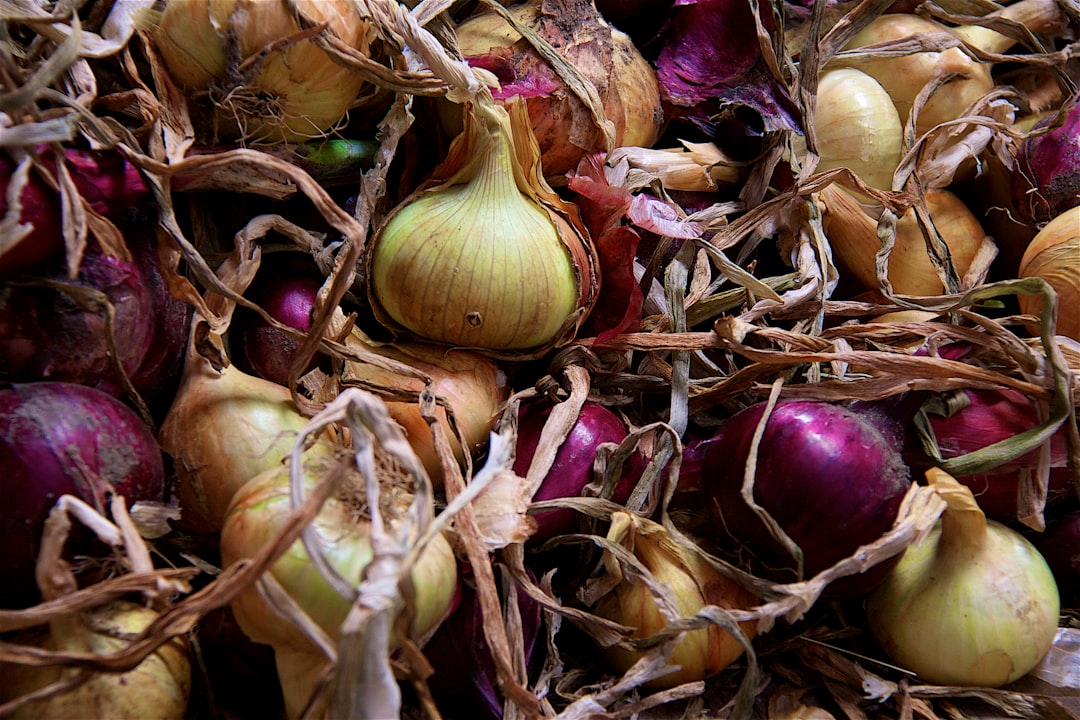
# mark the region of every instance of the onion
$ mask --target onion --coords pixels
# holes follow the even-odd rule
[[[193,342],[189,348],[183,379],[158,435],[161,447],[172,458],[178,482],[177,494],[182,514],[179,525],[191,533],[213,533],[219,531],[229,504],[236,490],[249,480],[264,471],[279,466],[290,453],[297,435],[307,425],[307,419],[298,409],[290,391],[282,385],[242,372],[234,364],[216,371],[209,360],[199,355]],[[322,439],[306,452],[312,454],[332,454],[334,450],[330,441]]]
[[[113,396],[85,386],[59,382],[41,382],[0,386],[0,475],[3,479],[3,502],[0,506],[0,531],[5,539],[0,545],[0,568],[4,568],[0,585],[0,606],[28,605],[36,600],[34,573],[36,552],[47,515],[60,496],[68,493],[102,509],[110,492],[122,495],[129,503],[164,500],[164,472],[161,454],[150,428],[131,409]]]
[[[594,481],[593,467],[599,447],[605,443],[619,444],[627,435],[626,425],[619,416],[599,403],[586,401],[566,438],[560,445],[550,469],[531,499],[535,502],[579,496],[587,485]],[[514,470],[520,477],[525,477],[538,447],[543,429],[552,408],[548,402],[534,401],[522,405],[519,412],[518,433]],[[530,542],[539,543],[558,535],[575,531],[578,515],[572,508],[557,508],[552,510],[534,511],[533,515],[537,522],[537,530],[530,538]],[[632,474],[624,474],[612,497],[615,502],[624,502],[634,487]]]
[[[1018,277],[1038,277],[1044,279],[1057,293],[1057,320],[1056,333],[1080,341],[1080,264],[1076,261],[1080,253],[1080,205],[1065,211],[1046,224],[1036,235],[1026,249],[1020,262]],[[1042,317],[1042,295],[1019,295],[1020,310],[1038,317]],[[1032,327],[1032,332],[1038,332],[1037,327]]]
[[[8,277],[31,270],[45,261],[58,255],[64,247],[60,193],[33,171],[29,159],[15,164],[4,155],[0,155],[0,218],[4,223],[4,238],[0,242],[0,277]],[[64,164],[78,193],[86,207],[105,217],[117,218],[126,210],[148,197],[149,192],[138,170],[117,153],[92,151],[69,148],[64,151]],[[56,158],[50,149],[41,148],[41,164],[52,173],[56,173]]]
[[[1028,397],[1016,390],[1004,389],[966,389],[958,392],[953,403],[947,402],[942,413],[927,411],[927,418],[942,458],[947,459],[961,456],[999,442],[1036,427],[1040,422],[1036,406]],[[989,518],[1003,522],[1017,520],[1019,496],[1024,473],[1035,473],[1039,463],[1039,450],[1035,449],[1020,457],[983,472],[955,478],[971,489],[981,509]],[[1066,429],[1063,425],[1050,441],[1051,468],[1048,503],[1070,494],[1072,482],[1067,466]],[[911,462],[926,465],[926,458],[917,458],[913,451],[909,456]]]
[[[1013,682],[1033,669],[1052,646],[1057,630],[1060,602],[1052,571],[1034,546],[1016,531],[985,518],[969,490],[942,471],[932,468],[926,476],[948,504],[941,520],[925,540],[907,549],[884,582],[867,597],[866,616],[871,632],[894,663],[915,673],[925,681],[940,685],[997,687]]]
[[[357,329],[345,340],[348,345],[361,348],[394,362],[403,363],[413,370],[432,379],[434,395],[448,404],[453,413],[455,426],[450,425],[446,408],[436,407],[436,415],[446,434],[457,461],[463,464],[467,451],[471,460],[477,458],[485,447],[502,403],[506,400],[508,389],[505,373],[494,361],[476,352],[465,350],[448,351],[442,347],[413,343],[378,344],[371,341]],[[403,429],[411,446],[436,486],[441,486],[445,474],[435,447],[432,430],[422,415],[418,402],[405,402],[388,399],[386,404],[390,415]],[[421,378],[402,375],[372,363],[347,360],[341,375],[345,384],[366,383],[385,388],[423,391],[425,383]],[[462,447],[457,431],[465,437],[466,448]]]
[[[270,316],[288,326],[304,332],[311,330],[317,294],[325,279],[309,257],[290,252],[268,254],[263,257],[258,273],[245,294],[247,298],[264,309]],[[261,377],[288,387],[290,369],[301,345],[301,341],[270,325],[255,312],[244,308],[237,308],[232,325],[232,334],[240,337],[243,355],[254,372]],[[301,374],[305,374],[320,363],[318,354]]]
[[[495,663],[483,631],[483,612],[475,587],[468,582],[461,582],[460,602],[440,626],[422,648],[434,672],[428,683],[439,707],[452,708],[456,715],[463,718],[501,720],[504,707],[502,696],[498,688]],[[521,625],[522,651],[527,667],[532,659],[542,620],[541,606],[517,586],[512,601],[517,603]]]
[[[297,718],[327,660],[298,627],[283,618],[254,586],[241,594],[231,604],[237,621],[251,640],[273,645],[289,718]],[[221,557],[224,566],[255,556],[281,529],[293,513],[288,466],[271,468],[242,486],[236,493],[221,531]],[[362,477],[355,470],[344,477],[336,494],[326,502],[310,525],[320,551],[346,582],[357,587],[373,557]],[[282,588],[334,642],[341,638],[340,628],[354,604],[327,581],[309,555],[303,541],[298,538],[268,571]],[[414,612],[407,633],[416,638],[432,631],[450,612],[458,591],[457,565],[453,550],[441,533],[423,548],[412,570]],[[384,521],[393,527],[412,497],[385,465],[380,480]],[[328,471],[336,460],[308,456],[301,475],[306,496]]]
[[[374,36],[372,19],[363,16],[357,4],[334,0],[297,5],[273,0],[172,0],[166,4],[155,34],[156,48],[173,78],[195,97],[200,93],[210,99],[213,131],[227,137],[262,142],[299,142],[324,135],[358,103],[366,82],[361,74],[338,62],[319,45],[319,39],[344,45],[367,58],[372,57]],[[304,36],[301,27],[315,27],[318,37]]]
[[[133,669],[122,673],[100,672],[78,687],[43,700],[30,702],[6,717],[22,720],[42,718],[137,720],[152,717],[164,720],[180,720],[184,718],[191,686],[190,650],[184,637],[176,637],[163,644]],[[50,651],[107,655],[126,649],[133,639],[160,616],[155,611],[130,601],[116,601],[59,622],[33,644]],[[24,696],[49,684],[69,677],[80,671],[57,664],[44,666],[0,664],[0,702]]]
[[[634,628],[631,638],[644,638],[656,635],[667,625],[669,613],[679,617],[692,617],[707,605],[727,609],[746,609],[757,604],[757,598],[696,554],[675,541],[664,527],[645,518],[628,512],[613,513],[607,540],[632,554],[653,577],[653,587],[635,573],[623,571],[621,564],[609,550],[604,551],[604,566],[612,587],[593,607],[594,614]],[[720,672],[743,655],[744,644],[717,623],[703,628],[686,632],[677,642],[670,660],[677,667],[674,671],[651,678],[644,684],[649,687],[666,688],[689,682],[701,681]],[[625,673],[646,651],[613,646],[603,653],[615,669]],[[738,624],[748,643],[756,634],[756,622],[748,621]],[[654,596],[655,592],[666,592],[665,602],[671,604],[663,612]]]
[[[717,545],[730,547],[732,542],[755,556],[754,565],[763,576],[788,582],[814,575],[851,555],[861,546],[877,539],[892,527],[903,498],[910,486],[910,473],[900,454],[899,424],[891,419],[820,401],[779,401],[770,416],[756,452],[752,491],[753,499],[800,549],[794,557],[741,495],[745,473],[751,457],[753,439],[767,407],[762,402],[742,410],[723,424],[709,443],[703,462],[701,484],[707,495],[707,509],[714,519]],[[883,577],[888,560],[859,575],[842,578],[830,584],[826,592],[834,596],[863,594]]]
[[[570,340],[596,301],[598,258],[575,208],[557,195],[538,173],[538,151],[522,101],[512,102],[508,111],[481,91],[466,107],[466,129],[453,142],[447,157],[427,182],[390,212],[373,236],[365,254],[369,299],[378,320],[399,334],[409,333],[441,344],[491,350],[523,357],[537,356]]]
[[[21,278],[0,291],[0,376],[18,382],[57,380],[91,386],[121,398],[129,392],[114,369],[118,361],[135,391],[153,410],[162,411],[168,404],[180,378],[192,308],[170,294],[157,257],[155,220],[135,211],[117,221],[132,257],[130,262],[119,260],[91,244],[83,255],[77,277],[68,278],[65,269],[52,263],[34,269],[38,277]],[[107,318],[108,308],[111,304],[111,337]]]
[[[1018,215],[1027,222],[1040,224],[1048,222],[1065,211],[1080,204],[1080,93],[1064,103],[1058,110],[1037,122],[1022,142],[1017,152],[1015,172],[1011,175],[1014,207]]]
[[[652,146],[659,134],[663,117],[655,72],[626,34],[609,26],[591,3],[569,2],[565,0],[542,0],[515,4],[508,10],[516,21],[533,30],[553,46],[597,88],[605,118],[614,125],[614,146]],[[546,176],[560,175],[577,167],[579,161],[588,153],[610,150],[586,105],[573,93],[550,65],[497,13],[488,9],[465,20],[456,30],[459,48],[468,63],[494,72],[502,86],[494,94],[501,102],[517,96],[525,99],[531,125],[540,144],[542,169]],[[452,119],[452,108],[443,108],[446,126],[453,135],[460,129],[460,122]]]

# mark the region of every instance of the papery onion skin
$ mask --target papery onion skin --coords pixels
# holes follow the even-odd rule
[[[326,23],[329,31],[363,55],[371,52],[373,23],[348,2],[313,2],[295,6],[275,0],[169,0],[155,33],[157,49],[174,79],[190,91],[212,90],[217,107],[215,128],[223,137],[237,137],[258,142],[301,142],[322,135],[341,120],[358,99],[366,82],[360,74],[336,62],[311,39],[294,40],[260,58],[256,57],[267,48],[302,32],[293,15],[300,7],[311,24]],[[241,71],[240,66],[251,59],[256,64]]]
[[[74,384],[54,381],[0,386],[0,475],[3,487],[3,501],[0,505],[0,531],[5,539],[0,545],[0,566],[3,570],[0,586],[0,606],[11,607],[31,604],[38,598],[34,574],[36,552],[47,515],[60,495],[71,494],[100,507],[105,505],[110,488],[128,501],[164,501],[165,475],[161,453],[149,427],[134,411],[117,399],[96,389]]]
[[[910,471],[901,456],[897,442],[877,426],[878,418],[870,418],[833,403],[793,400],[776,403],[758,448],[753,494],[755,502],[765,509],[803,552],[805,577],[810,577],[853,554],[859,546],[873,542],[893,526],[902,501],[911,484]],[[764,414],[766,403],[759,403],[742,410],[722,425],[708,447],[702,466],[701,486],[707,494],[707,508],[715,522],[716,543],[721,546],[735,544],[749,549],[764,565],[759,571],[775,579],[790,582],[796,580],[796,561],[740,496],[754,432]],[[861,574],[837,579],[825,591],[834,596],[863,594],[881,580],[890,562],[885,561]]]
[[[921,679],[938,685],[1000,687],[1018,679],[1035,667],[1052,645],[1057,631],[1060,600],[1053,574],[1038,550],[1017,531],[982,516],[968,489],[952,481],[969,497],[976,527],[955,525],[951,499],[942,519],[922,542],[909,546],[883,583],[870,593],[866,602],[866,619],[872,634],[894,663],[917,674]]]
[[[5,717],[27,720],[50,717],[74,720],[98,720],[105,718],[120,720],[143,720],[150,717],[166,720],[180,720],[185,717],[191,689],[191,666],[189,645],[183,637],[175,637],[164,643],[132,670],[120,673],[98,672],[86,683],[49,698],[28,703]],[[154,611],[132,602],[117,601],[93,609],[83,615],[86,625],[86,634],[49,634],[38,644],[45,649],[63,652],[88,652],[97,655],[109,655],[124,650],[138,634],[160,616]],[[38,667],[0,663],[0,702],[9,701],[79,672],[80,667],[67,668],[59,664]]]
[[[1080,254],[1080,205],[1062,212],[1040,230],[1022,256],[1017,277],[1040,277],[1050,284],[1057,294],[1057,320],[1056,333],[1080,341],[1080,263],[1076,262]],[[1041,317],[1044,298],[1040,295],[1025,295],[1018,297],[1022,312]],[[1036,334],[1039,328],[1032,326],[1031,331]]]
[[[534,502],[579,496],[586,485],[593,481],[593,466],[599,445],[606,443],[619,444],[628,435],[626,425],[620,417],[599,403],[586,401],[568,435],[559,449],[548,473],[532,498]],[[513,471],[524,478],[538,447],[543,426],[551,412],[551,405],[545,402],[535,401],[521,405],[518,421],[518,438]],[[536,512],[533,516],[537,522],[537,530],[530,538],[530,543],[538,543],[560,534],[574,531],[579,514],[568,507]],[[625,501],[632,489],[632,473],[624,472],[612,498],[616,503]]]
[[[1030,223],[1046,223],[1071,208],[1080,205],[1080,93],[1066,101],[1058,111],[1037,122],[1018,148],[1012,190],[1015,210],[1020,217]]]
[[[508,8],[517,21],[535,30],[555,47],[598,88],[606,117],[615,125],[615,146],[650,146],[656,141],[662,125],[663,115],[655,73],[626,34],[607,25],[591,3],[571,2],[548,3],[539,1],[518,3]],[[464,21],[455,31],[464,58],[472,65],[492,71],[500,79],[501,88],[495,92],[496,100],[506,100],[517,95],[525,99],[529,112],[530,121],[540,144],[543,173],[549,177],[573,170],[585,154],[605,150],[602,136],[586,108],[555,72],[509,24],[496,13],[486,11]],[[448,129],[452,132],[461,126],[451,116],[452,109],[444,108]]]

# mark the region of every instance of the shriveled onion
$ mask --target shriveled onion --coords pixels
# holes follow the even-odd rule
[[[943,471],[932,468],[926,476],[948,504],[940,523],[922,543],[909,547],[884,582],[867,599],[866,610],[869,629],[895,664],[914,672],[928,682],[944,685],[998,687],[1016,680],[1033,669],[1051,647],[1058,629],[1059,595],[1050,567],[1032,544],[1013,529],[986,519],[969,490]]]
[[[362,15],[358,4],[338,0],[307,3],[290,3],[283,0],[169,0],[154,35],[159,52],[174,80],[190,91],[207,92],[214,107],[214,130],[227,138],[236,137],[259,142],[299,142],[322,135],[340,121],[358,100],[366,82],[360,74],[338,63],[307,34],[313,27],[318,34],[331,36],[364,56],[373,51],[374,36],[372,19]]]

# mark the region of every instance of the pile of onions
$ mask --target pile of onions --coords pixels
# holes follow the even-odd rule
[[[595,614],[633,628],[632,639],[646,638],[659,634],[671,619],[692,617],[707,605],[729,610],[749,609],[758,603],[755,596],[676,540],[659,524],[630,512],[616,512],[613,516],[606,540],[630,553],[652,575],[653,583],[648,584],[635,573],[623,570],[621,563],[611,551],[604,552],[604,567],[612,588],[597,601],[592,610]],[[653,676],[644,684],[648,687],[667,688],[689,682],[700,681],[719,673],[741,657],[756,633],[756,622],[748,621],[737,624],[744,640],[738,639],[718,623],[688,632],[678,639],[670,659],[676,669]],[[616,645],[604,650],[605,657],[617,671],[625,673],[648,651]],[[660,602],[654,595],[661,586],[665,591]]]
[[[1024,252],[1018,271],[1018,277],[1038,277],[1046,281],[1054,290],[1057,296],[1057,316],[1056,333],[1080,341],[1080,264],[1076,261],[1080,253],[1080,206],[1075,206],[1061,213],[1048,223],[1038,232]],[[1043,297],[1039,295],[1020,295],[1019,299],[1021,310],[1040,318],[1043,313]],[[1037,327],[1032,327],[1032,332],[1038,332]]]
[[[194,97],[207,94],[213,105],[212,125],[215,135],[257,142],[299,142],[322,135],[339,123],[358,102],[366,83],[361,74],[337,61],[307,32],[312,28],[328,42],[369,59],[374,50],[374,25],[354,3],[338,0],[298,4],[257,0],[181,0],[167,3],[155,33],[156,48],[173,79]]]
[[[734,547],[754,556],[754,568],[764,577],[789,582],[815,575],[853,554],[860,546],[873,542],[893,526],[902,501],[911,484],[910,472],[901,455],[899,426],[894,419],[868,408],[855,411],[833,403],[814,401],[781,401],[775,406],[757,438],[767,405],[764,401],[744,409],[725,422],[709,442],[701,468],[701,484],[716,530],[714,540],[719,547]],[[863,594],[881,580],[890,561],[884,561],[861,574],[841,578],[830,584],[825,591],[834,596]],[[765,513],[796,547],[788,547],[764,519]]]
[[[540,144],[542,169],[546,176],[561,175],[576,168],[582,156],[623,146],[651,147],[660,133],[663,115],[655,72],[626,34],[608,25],[593,4],[560,0],[532,0],[513,5],[507,10],[515,22],[539,34],[596,88],[602,119],[612,123],[612,146],[608,148],[604,133],[591,110],[559,74],[500,13],[488,8],[466,19],[455,29],[460,50],[469,64],[493,72],[501,85],[494,92],[496,99],[503,102],[513,97],[525,98],[531,125]],[[448,132],[455,134],[462,128],[455,107],[442,108]]]
[[[1028,540],[1007,526],[986,519],[969,490],[943,471],[932,468],[926,476],[948,505],[940,522],[925,540],[908,548],[883,583],[867,597],[866,614],[869,628],[892,662],[917,674],[922,680],[939,685],[998,687],[1016,680],[1032,670],[1049,650],[1056,636],[1060,603],[1056,582],[1044,558]]]
[[[0,545],[0,607],[28,605],[37,600],[34,573],[36,555],[46,517],[60,496],[73,495],[98,508],[107,507],[108,497],[119,493],[130,503],[141,501],[163,501],[165,478],[161,453],[150,428],[136,413],[118,399],[91,387],[61,382],[40,382],[0,386],[0,475],[3,479],[3,501],[0,505],[0,533],[5,539]]]

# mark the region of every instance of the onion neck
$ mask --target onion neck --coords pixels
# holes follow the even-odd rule
[[[1021,0],[987,16],[1008,19],[1027,27],[1032,33],[1040,33],[1050,29],[1062,22],[1062,13],[1055,0]],[[967,25],[954,28],[954,32],[966,42],[984,52],[996,54],[1004,54],[1017,42],[1013,38],[985,27],[974,25]]]
[[[945,553],[966,551],[970,552],[979,550],[985,544],[988,530],[986,516],[976,502],[970,489],[939,468],[931,468],[927,473],[927,477],[934,489],[947,504],[942,519],[941,536],[939,542],[939,552]]]

